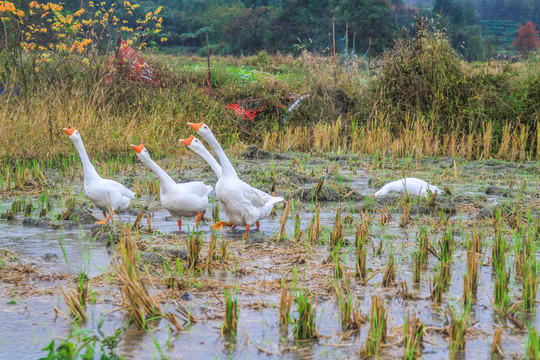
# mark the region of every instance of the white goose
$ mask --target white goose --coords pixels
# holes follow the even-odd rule
[[[411,195],[424,196],[428,196],[428,190],[432,192],[437,192],[441,195],[445,193],[443,190],[433,185],[431,185],[425,181],[417,178],[403,178],[386,184],[379,190],[374,194],[374,197],[385,195],[389,193],[398,193],[400,194],[407,193]]]
[[[129,205],[131,200],[135,197],[135,193],[116,181],[101,178],[90,161],[80,135],[76,129],[71,129],[63,128],[63,130],[68,136],[73,143],[79,154],[83,166],[84,184],[84,192],[93,203],[103,212],[104,220],[96,222],[98,224],[104,224],[114,215],[114,211],[126,209]]]
[[[220,177],[222,172],[222,168],[220,165],[206,148],[201,141],[196,138],[192,135],[186,139],[181,139],[178,141],[184,144],[193,151],[203,158],[210,166],[218,178]]]
[[[203,123],[196,124],[192,123],[187,124],[209,143],[217,155],[222,167],[222,172],[216,185],[216,195],[222,207],[230,222],[226,223],[221,221],[213,226],[218,229],[224,226],[245,226],[246,231],[243,239],[247,239],[249,231],[251,225],[255,224],[258,230],[260,226],[259,220],[263,219],[269,215],[274,205],[284,200],[282,197],[274,197],[260,190],[254,188],[240,179],[239,178],[229,159],[207,125]]]
[[[181,231],[181,217],[191,217],[196,216],[196,227],[204,215],[208,204],[208,195],[211,191],[213,187],[205,185],[202,181],[196,181],[185,183],[177,183],[162,169],[152,160],[147,149],[142,144],[137,146],[132,144],[131,146],[142,163],[152,170],[157,175],[160,180],[160,198],[162,206],[177,220],[179,231]]]

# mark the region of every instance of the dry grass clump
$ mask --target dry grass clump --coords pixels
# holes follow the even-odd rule
[[[398,297],[404,300],[404,301],[413,300],[414,298],[413,294],[409,291],[408,285],[406,281],[401,281],[399,284],[399,286]]]
[[[478,260],[480,255],[471,250],[467,251],[467,273],[463,277],[463,301],[468,303],[472,299],[476,298],[476,293],[478,289]]]
[[[446,331],[449,337],[450,359],[455,359],[459,351],[465,350],[465,348],[467,333],[467,329],[469,325],[469,319],[470,303],[466,303],[464,308],[460,312],[455,308],[449,306],[445,312],[445,316],[447,323]]]
[[[136,325],[143,329],[147,329],[150,321],[159,318],[165,318],[179,331],[183,330],[183,326],[179,322],[176,316],[171,313],[163,313],[156,297],[152,297],[147,288],[142,281],[139,271],[138,262],[138,252],[137,243],[131,235],[131,231],[129,227],[122,227],[122,231],[121,240],[118,246],[118,251],[121,258],[115,257],[112,261],[112,265],[115,272],[122,284],[121,290],[122,298],[122,307],[127,312],[128,316],[134,319]]]
[[[502,328],[496,328],[495,332],[494,333],[491,347],[491,351],[492,356],[497,356],[502,357],[503,355],[501,344],[502,344]]]
[[[422,258],[421,254],[419,250],[417,250],[412,255],[413,259],[412,263],[413,269],[413,282],[418,284],[419,283],[420,283],[421,278],[422,262]]]
[[[332,251],[337,247],[341,245],[343,241],[343,225],[341,219],[341,209],[337,208],[335,217],[334,228],[330,235],[329,247],[330,251]]]
[[[467,238],[467,271],[463,279],[464,280],[463,295],[464,303],[468,302],[476,297],[478,286],[478,274],[479,260],[482,250],[482,235],[477,231],[476,224],[474,224],[471,236]]]
[[[383,226],[387,224],[391,219],[391,212],[390,208],[386,205],[385,206],[382,210],[381,209],[379,222],[381,226]]]
[[[310,223],[308,234],[308,240],[309,244],[315,244],[319,241],[320,227],[320,212],[321,210],[319,201],[318,203],[317,201],[316,206],[315,213]]]
[[[286,328],[291,320],[290,313],[292,301],[292,293],[289,287],[285,286],[284,280],[282,280],[281,288],[280,303],[280,308],[279,325]]]
[[[381,285],[384,287],[386,287],[390,286],[394,283],[395,279],[395,260],[393,255],[389,255],[387,264],[384,271],[383,278]]]
[[[357,301],[355,301],[355,297],[351,293],[347,296],[340,291],[339,290],[337,294],[340,308],[340,320],[341,326],[343,330],[360,330],[361,324],[364,320],[364,316],[362,314]]]
[[[280,226],[277,237],[276,238],[277,241],[281,240],[286,234],[286,224],[290,213],[293,200],[294,199],[290,199],[287,201],[285,201],[285,208],[282,216],[280,222]]]
[[[367,247],[369,239],[369,221],[363,220],[361,224],[356,224],[355,240],[357,251],[355,266],[355,273],[360,279],[365,280],[366,274]]]
[[[86,307],[87,303],[88,291],[88,282],[84,280],[84,284],[79,283],[76,289],[71,289],[67,295],[62,286],[59,286],[62,296],[68,308],[69,312],[73,317],[76,322],[83,321],[87,320]],[[55,307],[55,310],[60,313],[62,312]]]
[[[403,214],[400,219],[400,227],[402,228],[406,228],[408,223],[409,223],[410,217],[410,205],[405,202],[403,205]]]
[[[472,298],[476,298],[476,295],[478,287],[478,273],[479,259],[480,255],[470,249],[467,253],[467,272],[463,278],[464,283],[463,288],[463,296],[464,302],[469,302]]]
[[[424,330],[425,325],[417,316],[414,312],[411,317],[410,312],[407,312],[406,322],[404,320],[404,359],[408,360],[412,360],[422,358],[421,353]]]

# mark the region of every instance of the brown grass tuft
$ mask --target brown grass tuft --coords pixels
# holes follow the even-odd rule
[[[141,279],[138,268],[138,250],[136,241],[131,237],[131,231],[129,227],[122,227],[122,234],[118,249],[120,255],[120,259],[117,257],[113,258],[112,263],[113,268],[122,285],[121,289],[122,297],[122,306],[129,316],[134,319],[137,326],[143,329],[147,329],[150,321],[157,318],[165,317],[178,331],[182,331],[183,327],[178,321],[175,315],[171,313],[163,314],[162,310],[156,297],[152,297]]]

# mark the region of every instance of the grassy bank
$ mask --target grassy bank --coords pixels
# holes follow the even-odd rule
[[[0,159],[11,163],[30,159],[56,162],[74,154],[74,150],[61,131],[63,127],[77,127],[93,158],[132,157],[130,143],[144,142],[156,156],[178,156],[187,150],[178,145],[178,139],[191,135],[184,123],[203,121],[210,125],[221,142],[237,150],[254,143],[270,151],[349,152],[386,154],[389,150],[397,156],[460,156],[468,159],[495,158],[516,161],[540,159],[540,77],[537,58],[521,63],[465,63],[455,56],[444,39],[429,34],[422,38],[402,41],[383,60],[380,68],[368,74],[362,64],[349,72],[340,66],[334,69],[331,59],[313,56],[307,53],[300,57],[259,55],[250,58],[214,57],[212,69],[212,93],[205,92],[206,58],[147,55],[148,60],[160,69],[162,87],[152,87],[123,80],[107,86],[102,79],[106,69],[78,67],[76,72],[65,71],[61,76],[37,77],[35,81],[25,85],[17,96],[0,96]],[[233,102],[253,109],[265,105],[263,112],[252,121],[237,116],[224,106]],[[286,110],[299,96],[309,94],[293,112]],[[8,84],[21,84],[13,72]]]

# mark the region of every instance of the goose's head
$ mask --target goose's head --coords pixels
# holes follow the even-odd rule
[[[143,161],[149,158],[150,156],[148,151],[144,146],[143,144],[137,145],[132,144],[130,145],[134,150],[135,152],[137,157],[142,161]]]
[[[187,147],[196,152],[204,151],[205,148],[201,141],[196,138],[192,135],[188,138],[184,139],[181,139],[178,141],[186,145]]]
[[[77,140],[80,141],[82,140],[81,137],[80,133],[74,128],[63,128],[63,130],[66,134],[70,140],[75,141]]]
[[[188,122],[187,124],[194,130],[202,137],[206,139],[209,136],[213,136],[212,132],[208,126],[204,123],[203,122],[199,123],[192,123]]]
[[[384,187],[382,188],[381,189],[374,193],[373,197],[376,198],[383,195],[386,195],[388,192],[387,188]]]

